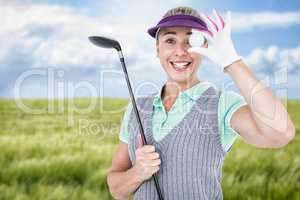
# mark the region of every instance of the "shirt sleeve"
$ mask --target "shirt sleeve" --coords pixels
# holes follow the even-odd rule
[[[219,102],[218,115],[220,131],[221,141],[223,147],[226,152],[229,151],[235,140],[239,135],[231,126],[230,124],[230,120],[236,110],[245,105],[247,105],[246,101],[245,101],[244,97],[235,92],[231,91],[222,91]]]
[[[128,144],[129,135],[128,132],[128,124],[129,116],[131,112],[132,108],[132,105],[130,101],[128,104],[125,112],[123,118],[120,129],[119,138],[122,141]]]

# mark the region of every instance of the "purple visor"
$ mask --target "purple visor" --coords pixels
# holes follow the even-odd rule
[[[193,16],[187,15],[173,15],[175,16],[171,16],[161,19],[156,26],[149,29],[148,28],[148,32],[154,39],[156,36],[156,32],[157,32],[159,28],[170,27],[179,26],[188,27],[200,30],[201,31],[209,32],[205,22],[198,18]]]

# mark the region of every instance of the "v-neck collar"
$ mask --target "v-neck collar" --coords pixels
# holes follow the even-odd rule
[[[152,115],[154,111],[154,106],[152,106],[150,110],[146,112],[146,117],[145,115],[147,131],[145,133],[147,136],[147,142],[150,144],[157,145],[161,145],[163,146],[168,145],[169,140],[170,142],[170,137],[173,137],[173,135],[177,135],[178,134],[173,134],[174,130],[176,130],[179,132],[181,132],[177,130],[182,127],[183,123],[185,123],[186,119],[190,117],[190,115],[192,115],[197,111],[199,111],[197,107],[202,104],[203,104],[206,99],[204,94],[209,91],[207,90],[213,87],[211,86],[210,86],[199,96],[195,103],[192,107],[190,111],[185,115],[183,119],[168,132],[168,134],[163,137],[160,141],[156,141],[154,138],[153,133],[152,121],[153,119]],[[154,97],[151,101],[152,104],[154,99]]]
[[[196,101],[201,95],[204,91],[206,91],[209,86],[211,86],[211,83],[207,81],[202,81],[187,89],[183,91],[180,91],[178,96],[175,102],[172,107],[179,101],[181,101],[182,104],[184,104],[191,100]],[[164,86],[165,88],[165,83],[161,88],[159,92],[155,95],[153,101],[153,105],[155,108],[156,109],[164,109],[164,106],[161,98],[163,90]],[[172,109],[171,107],[170,111]]]

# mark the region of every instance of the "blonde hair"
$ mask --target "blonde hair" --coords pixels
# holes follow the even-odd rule
[[[180,7],[173,8],[167,11],[162,18],[163,19],[171,16],[180,15],[187,15],[196,17],[200,19],[201,19],[200,15],[197,10],[193,9],[194,8],[184,6],[180,6]],[[156,43],[158,43],[158,38],[160,30],[161,29],[158,29],[155,36],[156,40]]]
[[[201,18],[200,15],[197,10],[194,9],[190,7],[177,7],[172,9],[171,9],[167,11],[163,17],[164,18],[171,16],[183,14],[184,15],[195,16],[193,17]]]

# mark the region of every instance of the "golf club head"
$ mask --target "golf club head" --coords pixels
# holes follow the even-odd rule
[[[121,51],[121,47],[118,41],[115,40],[110,38],[98,36],[90,36],[89,39],[93,44],[99,47],[106,48],[114,48],[118,51]]]

